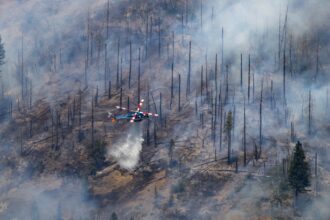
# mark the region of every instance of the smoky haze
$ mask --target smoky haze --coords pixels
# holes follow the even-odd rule
[[[290,139],[290,125],[294,125],[295,140],[302,140],[310,158],[321,149],[325,148],[325,154],[320,159],[319,165],[326,173],[329,168],[327,161],[329,142],[328,126],[330,117],[328,96],[329,70],[329,38],[330,2],[326,0],[290,0],[268,1],[261,0],[219,1],[190,1],[189,16],[182,16],[180,11],[185,11],[183,0],[177,2],[178,11],[171,12],[174,18],[171,22],[159,21],[162,29],[161,57],[157,55],[158,38],[155,33],[149,40],[151,47],[149,57],[146,56],[144,35],[146,23],[145,15],[141,15],[128,19],[133,10],[128,12],[124,10],[138,4],[146,12],[143,1],[110,1],[111,18],[110,37],[106,36],[106,0],[41,1],[43,0],[11,1],[2,0],[0,4],[0,33],[6,49],[6,63],[3,67],[3,78],[5,94],[14,99],[14,108],[18,108],[24,89],[28,90],[31,82],[32,104],[43,98],[55,109],[59,106],[58,101],[88,86],[88,104],[97,91],[103,97],[107,92],[108,81],[111,79],[116,101],[110,105],[118,105],[119,91],[114,89],[116,74],[120,71],[117,59],[117,42],[119,42],[120,54],[123,63],[124,89],[135,102],[137,98],[137,72],[141,70],[142,80],[142,97],[147,97],[147,85],[153,95],[154,103],[148,104],[152,111],[160,110],[159,106],[160,100],[158,92],[163,94],[163,114],[170,117],[176,117],[177,122],[168,125],[169,133],[179,140],[193,139],[200,119],[194,113],[195,103],[199,104],[197,109],[214,109],[204,100],[214,100],[220,95],[224,112],[232,111],[235,117],[233,133],[232,148],[238,155],[242,152],[242,138],[244,126],[243,112],[244,100],[246,104],[246,118],[248,151],[253,152],[255,146],[261,138],[263,151],[275,151],[277,161],[287,158],[292,149],[293,143]],[[84,179],[74,177],[66,183],[66,177],[50,176],[45,177],[58,182],[63,192],[54,197],[48,183],[41,183],[40,189],[30,186],[22,190],[21,197],[30,203],[35,203],[39,210],[50,208],[50,212],[41,211],[40,217],[45,219],[54,217],[58,212],[58,204],[67,198],[67,194],[72,193],[73,197],[67,201],[67,209],[72,209],[73,218],[90,215],[96,204],[88,198]],[[132,171],[139,163],[144,137],[143,124],[133,126],[119,136],[106,150],[108,159],[114,159],[122,168]],[[252,187],[248,181],[238,195],[245,198],[236,207],[239,216],[254,215],[254,210],[242,211],[250,201],[257,201],[264,197],[257,192],[258,185]],[[323,190],[324,195],[314,201],[304,212],[307,216],[327,219],[330,215],[323,204],[329,200],[329,192]],[[227,155],[226,138],[220,139],[219,118],[216,125],[215,149],[221,157]],[[132,89],[128,91],[129,49],[128,41],[132,41],[133,53]],[[192,41],[191,70],[191,98],[186,98],[189,55],[189,41]],[[175,96],[171,110],[169,108],[169,99],[171,80],[172,48],[174,53],[174,90]],[[208,68],[209,91],[200,91],[201,68],[203,68],[204,79]],[[184,113],[178,113],[178,77],[179,73],[181,77],[181,102]],[[150,10],[154,18],[166,18],[167,14],[160,9]],[[251,60],[250,98],[248,101],[248,58],[250,54]],[[211,138],[205,134],[205,145],[210,152],[214,152]],[[86,62],[86,52],[88,47],[95,48],[90,60]],[[260,104],[262,100],[262,138],[259,133],[260,119]],[[212,202],[208,200],[203,206],[206,210],[214,209]],[[240,54],[243,58],[242,71],[242,88],[240,84]],[[25,178],[32,185],[36,184],[42,177],[35,179]],[[208,113],[204,123],[212,124],[211,117]],[[215,59],[217,53],[217,79],[215,79]],[[77,189],[69,188],[76,183],[83,185]],[[147,1],[150,7],[159,1]],[[142,63],[138,70],[140,49]],[[90,109],[86,107],[83,113],[90,114]],[[209,217],[219,215],[211,211]],[[19,197],[14,192],[9,198]],[[174,36],[174,49],[172,46],[172,32]],[[94,32],[90,40],[88,31]],[[192,201],[188,204],[194,207],[196,202]],[[93,208],[84,210],[80,206]],[[317,208],[321,208],[321,212],[317,213]],[[157,23],[152,27],[157,30]],[[232,213],[227,213],[229,220]],[[23,212],[17,216],[24,216]]]

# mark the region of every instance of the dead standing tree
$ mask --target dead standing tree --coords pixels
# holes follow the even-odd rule
[[[261,91],[260,100],[259,117],[259,151],[258,158],[260,158],[262,151],[262,109],[263,105],[262,107],[263,101],[263,81],[262,79],[261,86]]]
[[[138,63],[138,102],[139,104],[141,99],[140,94],[141,89],[140,91],[140,85],[141,69],[141,52],[139,47]]]
[[[227,142],[228,146],[227,151],[228,156],[227,159],[227,163],[230,164],[231,162],[231,136],[232,124],[233,120],[232,117],[232,113],[233,112],[229,111],[227,116],[226,119],[225,130],[227,137]]]
[[[174,75],[173,77],[174,71],[174,65],[172,62],[171,69],[171,93],[170,104],[170,108],[171,110],[174,96],[174,77],[173,79]]]
[[[251,78],[250,67],[250,55],[249,53],[248,60],[248,103],[250,103],[250,82]]]
[[[191,76],[191,40],[189,43],[189,54],[188,67],[187,82],[186,95],[186,97],[187,99],[190,94],[190,90],[191,90],[190,86]]]
[[[129,71],[128,82],[128,86],[130,90],[131,87],[131,81],[132,65],[132,42],[130,42],[129,51]]]
[[[178,100],[178,110],[180,113],[181,109],[181,75],[180,74],[178,75],[179,79],[179,85]]]
[[[309,97],[308,112],[308,134],[311,135],[312,131],[312,100],[311,89],[309,92]]]
[[[91,105],[92,103],[92,107],[91,122],[91,145],[93,149],[94,147],[94,101],[92,98],[92,102]]]
[[[117,61],[116,76],[116,89],[118,90],[120,87],[120,79],[119,74],[120,70],[119,65],[120,67],[120,40],[118,40],[117,47]]]
[[[243,132],[243,142],[244,158],[244,166],[248,165],[247,164],[247,156],[246,141],[246,111],[245,100],[245,96],[244,99],[244,114],[243,112],[244,116],[243,115],[244,119]]]

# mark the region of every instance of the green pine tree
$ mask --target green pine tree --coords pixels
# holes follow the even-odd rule
[[[305,161],[305,154],[301,143],[298,141],[295,147],[293,157],[290,163],[289,173],[289,177],[288,178],[290,186],[294,189],[296,195],[296,197],[298,193],[303,192],[305,191],[305,187],[310,186],[310,169],[309,165],[307,161]]]
[[[116,212],[113,212],[111,216],[111,220],[118,220],[118,216],[117,216]]]

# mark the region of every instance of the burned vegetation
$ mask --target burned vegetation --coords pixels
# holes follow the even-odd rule
[[[270,219],[328,219],[330,214],[325,205],[329,200],[329,91],[329,27],[327,10],[330,4],[322,0],[302,2],[294,1],[265,2],[190,0],[124,0],[116,1],[110,0],[56,1],[49,3],[39,0],[30,0],[23,3],[7,1],[0,7],[0,33],[0,134],[1,140],[0,217],[6,219]],[[135,123],[136,112],[156,114]],[[12,19],[11,10],[17,12],[17,19]],[[320,8],[317,4],[323,4],[325,9]]]

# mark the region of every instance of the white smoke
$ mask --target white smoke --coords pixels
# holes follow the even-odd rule
[[[142,149],[142,144],[144,140],[142,136],[142,132],[139,126],[135,125],[133,125],[130,129],[128,134],[127,135],[126,139],[120,141],[114,145],[110,151],[110,155],[114,157],[122,168],[130,170],[132,169],[138,164],[140,156],[140,153]]]

